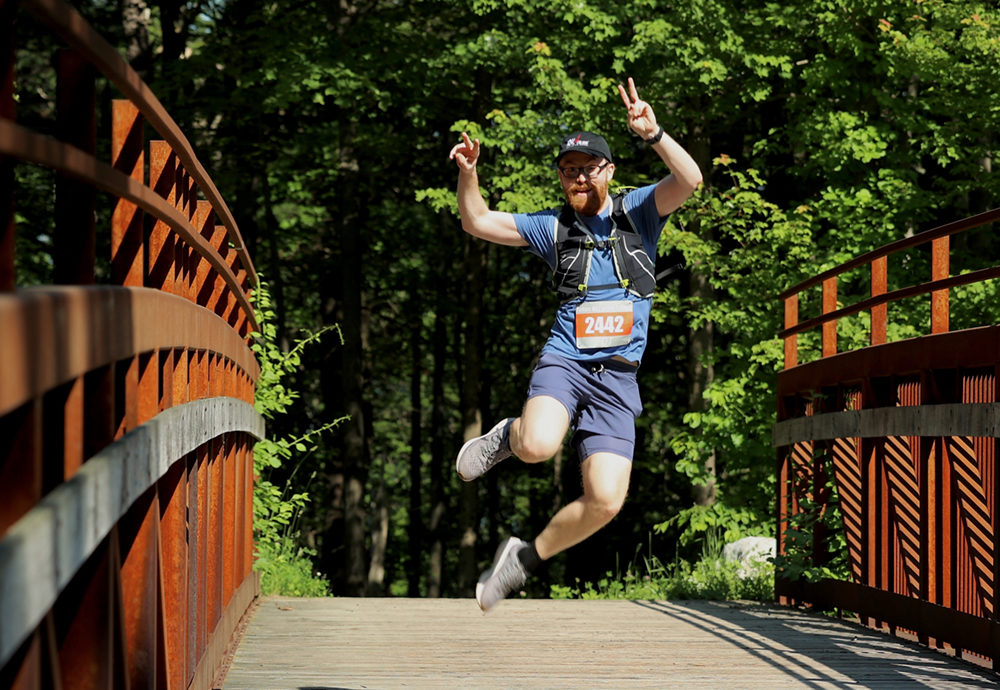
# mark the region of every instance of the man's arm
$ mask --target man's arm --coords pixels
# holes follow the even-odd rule
[[[663,217],[680,207],[691,195],[703,181],[702,174],[697,164],[687,151],[677,143],[674,139],[664,132],[652,147],[671,172],[657,184],[654,197],[658,214]],[[651,106],[638,98],[637,92],[633,79],[628,78],[629,92],[619,83],[619,92],[628,110],[628,122],[633,131],[646,141],[655,137],[661,130]]]
[[[467,134],[462,132],[463,141],[455,146],[448,157],[456,161],[459,171],[457,198],[463,229],[468,233],[478,238],[503,245],[514,246],[527,246],[528,244],[517,230],[513,214],[490,210],[484,200],[479,188],[478,174],[476,169],[480,148],[479,140],[472,141]]]

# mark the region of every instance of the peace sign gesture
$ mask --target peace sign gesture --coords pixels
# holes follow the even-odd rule
[[[461,135],[463,141],[453,147],[449,155],[449,158],[456,161],[460,171],[469,172],[475,170],[480,151],[480,143],[479,139],[472,140],[465,131]]]
[[[633,78],[629,77],[628,82],[629,91],[627,93],[624,86],[619,83],[618,88],[621,97],[628,111],[628,126],[644,140],[650,139],[657,134],[659,128],[652,107],[646,102],[639,99]]]

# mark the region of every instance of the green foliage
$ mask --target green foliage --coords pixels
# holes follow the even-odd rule
[[[774,337],[780,325],[773,300],[775,286],[793,283],[813,252],[811,215],[805,207],[787,213],[762,195],[765,182],[755,169],[740,170],[730,156],[719,156],[715,161],[725,185],[703,187],[668,223],[661,239],[662,252],[680,250],[691,271],[704,275],[713,288],[709,296],[691,296],[678,301],[658,296],[653,317],[665,323],[678,310],[693,327],[712,323],[716,337],[725,344],[705,356],[716,374],[704,393],[704,409],[683,413],[684,426],[675,430],[669,444],[677,458],[675,468],[696,484],[719,478],[717,505],[684,509],[656,528],[680,527],[680,542],[687,544],[710,529],[720,528],[732,535],[767,533],[774,487],[769,436],[774,413],[768,401],[773,394],[776,372],[784,365],[781,341]],[[717,475],[706,476],[706,459],[714,453],[718,458]]]
[[[295,438],[268,438],[258,441],[254,448],[254,468],[257,475],[253,497],[255,542],[257,554],[254,566],[261,575],[261,586],[263,594],[278,594],[292,596],[322,596],[329,593],[329,585],[322,576],[314,572],[312,561],[316,551],[300,545],[299,520],[309,501],[309,495],[304,491],[290,491],[292,478],[307,454],[316,449],[316,443],[320,436],[344,420],[337,419]],[[277,346],[272,299],[266,283],[259,275],[260,282],[252,297],[260,328],[254,335],[251,347],[262,366],[255,397],[255,408],[267,419],[272,420],[285,413],[299,394],[284,385],[283,379],[299,368],[301,353],[305,346],[318,340],[329,327],[300,339],[290,351],[284,352]],[[271,471],[280,468],[294,458],[298,458],[298,463],[282,488],[270,481]]]
[[[789,516],[785,528],[784,552],[774,559],[775,570],[784,578],[792,580],[804,579],[813,582],[823,579],[850,580],[850,572],[846,539],[842,515],[840,511],[836,483],[833,477],[832,458],[827,454],[824,458],[826,480],[822,491],[828,498],[824,503],[817,502],[807,491],[798,492],[798,512]],[[816,543],[817,536],[821,539],[821,543]]]
[[[622,599],[639,600],[699,599],[718,600],[735,599],[765,601],[773,601],[775,567],[771,558],[752,558],[746,564],[722,558],[723,545],[731,542],[722,529],[708,529],[702,538],[700,557],[694,562],[679,557],[667,564],[651,553],[643,558],[640,566],[635,557],[622,574],[617,567],[614,572],[609,571],[595,581],[581,584],[578,578],[574,587],[563,584],[551,585],[549,596],[555,599]]]
[[[256,557],[253,566],[261,575],[261,590],[264,595],[305,596],[326,596],[330,594],[329,584],[323,576],[315,572],[313,562],[316,552],[299,544],[296,520],[308,503],[308,494],[296,493],[286,498],[280,489],[267,481],[257,481],[254,493],[254,521]]]
[[[265,369],[257,401],[273,436],[257,448],[262,528],[275,535],[303,532],[329,564],[348,553],[324,531],[345,510],[342,477],[359,480],[354,506],[367,527],[383,507],[390,518],[384,592],[397,594],[427,587],[431,551],[440,549],[445,595],[456,594],[459,545],[468,526],[478,531],[478,561],[487,563],[498,524],[538,531],[554,505],[578,490],[576,470],[566,471],[557,492],[545,466],[494,475],[471,491],[443,472],[464,432],[460,414],[466,350],[480,348],[479,397],[484,418],[520,410],[531,362],[544,340],[554,305],[541,261],[508,248],[486,248],[479,266],[462,264],[469,251],[455,215],[455,166],[446,156],[462,129],[482,139],[481,182],[492,209],[527,212],[561,203],[551,160],[562,134],[581,127],[605,132],[615,154],[617,183],[632,186],[657,182],[665,167],[627,128],[615,85],[631,75],[668,132],[698,157],[706,187],[669,219],[660,252],[677,251],[709,289],[692,298],[689,281],[674,278],[657,293],[650,342],[642,367],[643,412],[626,520],[618,520],[548,570],[553,580],[589,567],[601,574],[618,550],[643,539],[650,525],[660,525],[662,538],[695,550],[711,533],[754,534],[773,530],[775,377],[782,364],[780,291],[804,278],[902,236],[995,206],[1000,184],[992,164],[1000,122],[997,8],[968,0],[740,2],[725,0],[666,4],[647,0],[563,4],[530,0],[256,3],[188,3],[175,26],[158,26],[159,7],[124,30],[118,5],[103,2],[82,8],[130,56],[143,45],[150,85],[188,134],[237,218],[255,262],[272,281],[271,328],[257,351]],[[19,283],[46,282],[51,270],[51,175],[17,166],[17,267]],[[46,130],[54,120],[54,75],[28,20],[18,24],[17,120]],[[994,323],[1000,303],[993,283],[952,291],[954,327]],[[953,244],[953,274],[994,264],[1000,236],[988,230]],[[926,333],[929,301],[917,298],[890,309],[889,340]],[[698,362],[712,371],[703,399],[692,405],[693,328],[712,328],[711,346]],[[914,249],[890,264],[890,287],[928,280],[926,252]],[[841,349],[866,343],[869,318],[864,313],[838,323]],[[842,278],[837,294],[844,305],[866,295],[868,278],[860,272]],[[709,508],[691,508],[691,487],[715,480],[718,502]],[[472,273],[483,280],[481,324],[467,320]],[[324,433],[333,418],[356,413],[357,434]],[[800,362],[818,358],[818,333],[800,336]],[[319,335],[342,321],[347,347],[327,347]],[[819,293],[808,293],[799,305],[802,319],[818,314]],[[162,44],[171,34],[188,44],[166,55]],[[367,542],[349,556],[366,558]],[[804,522],[793,538],[813,533]]]
[[[302,352],[307,346],[320,340],[326,332],[335,331],[343,345],[343,337],[337,324],[330,325],[299,339],[291,350],[285,352],[278,346],[276,319],[273,300],[265,280],[258,274],[260,282],[253,295],[253,302],[260,329],[254,333],[251,348],[255,354],[261,367],[255,399],[255,407],[260,414],[270,421],[278,415],[286,413],[289,407],[299,396],[297,392],[286,387],[284,380],[287,376],[297,371],[302,366]],[[273,445],[265,446],[269,460],[277,457],[278,463],[270,466],[279,466],[282,459],[287,459],[292,448],[301,452],[305,451],[304,440],[317,432],[313,432],[302,439],[289,442],[277,442]]]
[[[693,564],[685,560],[679,560],[667,565],[654,558],[646,562],[646,573],[640,577],[631,567],[622,575],[616,576],[609,572],[595,583],[588,582],[578,586],[552,585],[550,595],[554,599],[573,599],[682,600],[741,600],[772,601],[774,597],[774,564],[767,562],[757,563],[745,573],[741,570],[743,566],[735,561],[727,561],[718,556],[707,556]]]
[[[730,507],[721,502],[716,502],[706,506],[696,505],[679,511],[669,519],[653,526],[654,531],[661,534],[673,529],[679,532],[678,541],[680,545],[685,546],[696,543],[704,543],[720,539],[726,544],[747,536],[773,536],[773,526],[767,517],[744,507]]]

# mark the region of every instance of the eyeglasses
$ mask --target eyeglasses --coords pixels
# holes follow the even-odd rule
[[[581,173],[589,178],[595,177],[611,163],[607,162],[602,165],[595,164],[581,167],[560,167],[559,171],[566,179],[577,179]]]

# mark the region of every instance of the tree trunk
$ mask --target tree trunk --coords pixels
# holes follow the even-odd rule
[[[429,540],[427,596],[434,598],[442,596],[443,560],[444,541],[443,536],[443,524],[445,512],[445,470],[446,462],[445,453],[447,433],[445,409],[444,382],[447,353],[447,335],[445,318],[442,313],[443,309],[439,306],[435,319],[433,338],[434,365],[432,382],[431,441],[431,509],[428,528]],[[444,305],[443,289],[439,294],[438,305]]]
[[[704,393],[714,377],[714,369],[711,362],[714,332],[714,328],[712,322],[706,322],[702,327],[689,329],[688,370],[688,379],[690,383],[688,407],[691,412],[702,412],[705,408]],[[704,468],[705,483],[692,486],[692,497],[696,505],[707,506],[715,503],[716,489],[716,454],[713,449],[705,459]],[[691,273],[691,296],[697,299],[707,301],[712,299],[712,289],[704,275],[697,273]]]
[[[264,226],[261,233],[267,248],[267,264],[266,281],[272,297],[275,316],[276,340],[283,352],[288,352],[291,346],[288,340],[287,325],[287,308],[284,282],[281,272],[281,260],[279,256],[278,238],[280,231],[280,225],[274,214],[274,201],[270,184],[266,175],[261,175],[261,184],[264,204],[262,211]],[[252,256],[257,256],[255,252]]]
[[[343,454],[345,468],[344,543],[346,554],[345,584],[347,594],[362,596],[366,589],[366,516],[364,504],[364,489],[367,470],[370,464],[370,452],[367,433],[369,422],[365,408],[365,367],[364,354],[367,350],[367,326],[363,302],[363,284],[361,234],[354,231],[353,227],[343,227],[341,232],[344,249],[344,259],[341,266],[344,301],[342,326],[345,338],[343,366],[340,372],[344,397],[350,419],[347,424]],[[358,214],[355,227],[365,227],[364,211]]]
[[[372,522],[371,537],[371,556],[369,566],[366,596],[375,597],[385,595],[385,565],[388,539],[389,515],[384,477],[384,460],[380,468],[379,486],[375,497],[375,518]]]
[[[407,571],[407,596],[412,597],[420,597],[420,583],[423,566],[424,533],[422,513],[422,375],[423,367],[422,328],[417,318],[411,326],[410,340],[411,356],[410,387],[410,455],[409,478],[410,482],[409,497],[409,519],[408,542],[410,561]],[[413,291],[410,313],[415,316],[423,314],[416,290]]]
[[[161,38],[162,47],[161,64],[169,64],[174,62],[185,53],[188,30],[185,14],[185,3],[178,0],[159,0],[158,5],[160,10]]]
[[[483,433],[482,397],[482,311],[485,268],[485,250],[480,240],[465,236],[465,263],[462,274],[466,277],[466,290],[463,365],[464,375],[460,404],[462,417],[463,443]],[[478,506],[478,489],[474,483],[463,483],[460,494],[459,522],[461,533],[459,549],[459,570],[457,579],[459,594],[473,596],[477,578]]]
[[[321,285],[325,297],[324,323],[340,325],[344,341],[324,367],[323,394],[326,409],[350,418],[341,426],[341,451],[324,471],[326,481],[338,503],[329,504],[321,558],[330,576],[335,595],[363,596],[367,588],[369,561],[366,545],[367,535],[364,493],[370,459],[370,436],[371,423],[366,406],[366,392],[370,369],[365,354],[368,350],[368,327],[364,291],[364,238],[356,229],[366,227],[368,216],[367,187],[354,170],[354,139],[350,121],[342,122],[340,149],[344,168],[337,205],[330,209],[330,216],[335,219],[332,235],[325,240],[336,249],[330,271]]]
[[[699,327],[689,329],[688,340],[688,365],[687,369],[689,386],[688,409],[694,412],[700,412],[705,410],[704,393],[714,379],[714,368],[712,363],[714,338],[714,324],[710,320]],[[705,459],[704,468],[705,483],[692,486],[692,498],[697,505],[706,506],[714,503],[716,495],[716,453],[713,449]],[[702,170],[711,170],[710,137],[706,125],[702,123],[693,130],[690,152]],[[714,300],[714,290],[705,274],[692,270],[689,281],[690,297],[695,304],[711,304]],[[712,231],[704,228],[699,225],[688,229],[711,241]]]
[[[149,31],[150,18],[149,7],[145,0],[123,0],[120,4],[123,30],[126,38],[125,55],[130,65],[145,78],[153,59],[153,54]]]

